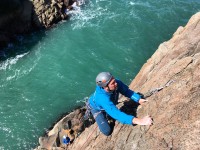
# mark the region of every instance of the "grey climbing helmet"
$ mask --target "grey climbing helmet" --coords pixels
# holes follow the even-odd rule
[[[102,72],[98,74],[96,78],[96,84],[101,87],[106,87],[110,81],[113,77],[111,73],[107,72]]]

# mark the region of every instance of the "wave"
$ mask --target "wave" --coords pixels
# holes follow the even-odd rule
[[[18,55],[13,58],[10,58],[0,64],[0,71],[2,71],[1,78],[0,82],[1,81],[2,81],[0,87],[3,87],[7,85],[7,81],[9,81],[15,79],[17,80],[25,75],[30,73],[35,67],[37,65],[40,58],[40,57],[41,56],[37,55],[41,53],[36,51],[35,55],[36,55],[37,58],[33,57],[32,55],[28,57],[30,61],[31,62],[27,63],[28,62],[24,63],[19,60],[24,60],[23,58],[29,54],[31,52],[28,52]],[[20,64],[18,66],[18,63],[22,63]],[[29,65],[29,63],[33,64],[31,65]],[[31,58],[32,57],[34,58]]]
[[[84,97],[84,98],[80,100],[76,100],[76,103],[84,103],[90,98],[88,97]]]
[[[22,54],[15,56],[17,57],[7,59],[6,61],[1,63],[0,66],[0,70],[5,70],[10,69],[12,65],[16,64],[19,60],[28,54],[29,52]]]
[[[74,22],[71,25],[71,26],[73,30],[78,29],[80,29],[84,27],[99,27],[101,26],[101,22],[104,22],[104,19],[109,19],[107,18],[114,16],[112,15],[116,15],[113,12],[109,11],[109,7],[111,6],[111,0],[110,2],[102,0],[97,0],[95,1],[91,1],[87,3],[83,6],[80,7],[80,9],[74,10],[71,14],[72,16],[70,20]],[[102,5],[102,3],[107,3],[107,5]]]

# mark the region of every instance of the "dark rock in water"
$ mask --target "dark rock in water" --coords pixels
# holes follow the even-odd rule
[[[24,34],[32,32],[36,30],[42,29],[46,29],[50,28],[55,24],[63,20],[67,20],[69,17],[65,11],[69,6],[65,6],[67,5],[62,1],[64,0],[31,0],[33,1],[25,0],[1,0],[0,3],[0,49],[5,48],[9,42],[14,40],[16,35],[20,34]]]

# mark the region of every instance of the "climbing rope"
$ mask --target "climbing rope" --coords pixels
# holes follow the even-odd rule
[[[169,80],[164,86],[157,88],[151,90],[145,94],[144,94],[143,98],[145,99],[160,91],[164,89],[164,88],[169,86],[170,85],[176,81],[173,80]],[[149,115],[150,109],[150,105],[148,105],[147,111],[147,115]]]
[[[155,88],[151,90],[144,94],[141,95],[144,97],[141,97],[145,99],[156,93],[160,91],[166,87],[167,87],[174,82],[176,81],[172,80],[169,80],[165,85],[157,88]]]

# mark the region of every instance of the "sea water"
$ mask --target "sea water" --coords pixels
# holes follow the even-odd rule
[[[0,136],[0,150],[27,150],[35,148],[38,144],[38,139],[57,119],[62,114],[72,110],[76,107],[84,104],[83,101],[94,91],[95,85],[95,78],[98,73],[102,71],[109,71],[116,77],[129,84],[136,75],[142,66],[151,56],[162,42],[169,40],[179,26],[185,26],[189,18],[195,13],[199,11],[200,5],[200,0],[120,0],[116,1],[112,0],[88,0],[84,6],[79,10],[71,14],[70,20],[61,22],[51,29],[46,31],[41,31],[25,36],[19,36],[17,44],[10,43],[7,49],[5,49],[7,59],[0,63]]]

